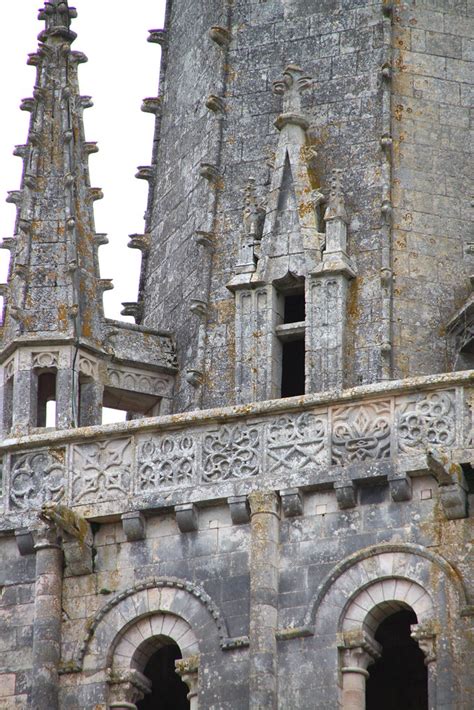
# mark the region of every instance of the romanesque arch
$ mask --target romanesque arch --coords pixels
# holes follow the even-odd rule
[[[226,623],[219,609],[207,594],[197,585],[177,579],[152,579],[134,586],[114,597],[96,614],[78,652],[78,663],[85,673],[104,673],[107,681],[109,707],[114,709],[135,707],[134,703],[150,690],[149,683],[142,673],[147,661],[161,645],[171,642],[179,647],[183,659],[176,663],[177,671],[189,689],[190,710],[197,710],[197,698],[199,658],[201,646],[205,643],[207,649],[225,648],[229,641]]]
[[[447,625],[459,617],[461,609],[468,604],[460,575],[441,557],[416,545],[381,545],[362,550],[339,563],[318,589],[306,616],[306,626],[313,626],[315,634],[334,634],[339,652],[339,677],[342,710],[365,710],[365,683],[369,673],[368,669],[378,656],[381,650],[375,638],[375,633],[381,622],[392,614],[403,609],[410,609],[415,613],[417,621],[412,633],[423,653],[428,670],[428,691],[430,707],[436,707],[436,698],[440,688],[436,665],[439,659],[443,667],[443,686],[450,687],[449,708],[457,708],[459,689],[455,690],[454,671],[455,659],[447,645],[439,642],[443,633],[449,633]]]

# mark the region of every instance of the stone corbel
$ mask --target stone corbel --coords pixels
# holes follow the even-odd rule
[[[407,501],[412,499],[412,482],[406,471],[400,471],[394,470],[388,474],[388,480],[391,497],[394,502],[398,502]]]
[[[182,659],[176,660],[175,665],[176,672],[187,686],[189,691],[187,697],[190,703],[190,710],[197,710],[198,690],[198,684],[199,654]]]
[[[467,485],[462,468],[459,464],[451,462],[446,455],[434,451],[430,451],[427,456],[427,463],[429,470],[438,482],[440,499],[445,515],[448,520],[459,519],[467,517]]]
[[[280,497],[281,499],[283,512],[285,517],[292,517],[301,516],[303,513],[303,497],[299,488],[291,488],[289,489],[280,490]]]
[[[176,520],[180,531],[184,533],[197,531],[198,527],[198,514],[196,506],[192,503],[176,505],[175,508]]]
[[[250,510],[248,501],[246,495],[242,495],[238,496],[232,496],[227,499],[231,515],[232,523],[237,525],[242,524],[246,524],[250,522]]]
[[[355,507],[357,503],[357,497],[356,488],[354,482],[350,480],[343,480],[334,482],[334,488],[339,509],[347,509]]]
[[[145,539],[146,535],[146,525],[144,516],[139,510],[122,514],[122,525],[125,536],[128,542],[132,542]]]
[[[135,670],[130,672],[126,671],[115,671],[109,668],[107,671],[107,682],[109,689],[108,708],[116,710],[136,710],[136,703],[144,697],[147,693],[151,692],[151,682],[141,673]]]

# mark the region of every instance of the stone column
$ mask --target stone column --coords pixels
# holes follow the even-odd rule
[[[61,607],[62,585],[62,554],[55,526],[44,524],[34,532],[36,559],[36,573],[33,640],[32,684],[29,707],[33,710],[45,709],[54,710],[59,709],[58,700],[59,677],[58,672],[61,650]]]
[[[75,418],[74,409],[78,407],[77,398],[77,386],[73,370],[69,367],[66,369],[58,369],[56,376],[56,425],[58,429],[67,429],[73,427]]]
[[[436,659],[436,636],[433,630],[434,623],[428,621],[423,624],[416,624],[411,626],[411,636],[418,644],[425,657],[425,664],[427,668],[428,682],[428,706],[429,710],[436,710],[437,706]]]
[[[366,710],[366,680],[370,676],[366,668],[380,656],[380,646],[363,632],[344,634],[344,640],[339,645],[342,655],[342,710]]]
[[[102,422],[102,411],[104,390],[104,386],[100,383],[91,381],[82,383],[79,387],[80,396],[79,407],[79,426],[87,426],[100,425]]]
[[[187,697],[190,703],[190,710],[198,710],[198,678],[199,658],[198,654],[184,659],[180,659],[175,662],[176,673],[180,676],[182,680],[187,686],[189,691]]]
[[[279,502],[276,493],[257,491],[248,496],[251,513],[250,571],[250,710],[271,710],[277,708],[276,637],[278,606],[278,567],[279,521]]]
[[[15,372],[13,384],[12,421],[12,435],[19,436],[27,434],[31,427],[36,426],[37,410],[37,380],[36,373],[30,369],[26,370],[19,370]]]

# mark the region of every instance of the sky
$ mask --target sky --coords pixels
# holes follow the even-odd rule
[[[84,113],[86,140],[98,142],[99,152],[90,156],[91,186],[103,188],[104,199],[94,203],[96,231],[108,234],[109,244],[100,248],[101,277],[114,279],[114,290],[104,293],[106,317],[119,318],[122,301],[136,301],[140,263],[140,251],[127,248],[128,234],[143,232],[144,226],[143,216],[146,206],[148,183],[134,178],[137,166],[150,164],[155,116],[140,111],[143,98],[157,95],[160,63],[160,46],[147,42],[148,30],[163,27],[165,0],[90,0],[70,0],[70,6],[76,7],[78,16],[71,25],[78,36],[72,48],[86,53],[90,61],[79,66],[80,93],[92,96],[95,105]],[[0,238],[13,236],[16,210],[14,205],[4,203],[8,190],[20,189],[22,160],[12,155],[14,146],[26,142],[30,114],[19,110],[21,99],[32,95],[36,69],[26,65],[27,55],[37,49],[37,36],[45,24],[37,20],[38,9],[44,5],[43,0],[13,0],[2,13],[4,30],[0,47],[0,65],[2,69],[2,107],[0,118]],[[0,249],[0,282],[6,281],[9,252]]]

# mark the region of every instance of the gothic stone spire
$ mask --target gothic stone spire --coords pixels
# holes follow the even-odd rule
[[[70,28],[71,18],[76,17],[76,11],[63,0],[51,0],[39,11],[39,19],[45,20],[45,28],[40,34],[38,51],[29,57],[28,63],[36,67],[37,75],[32,98],[23,100],[21,108],[31,113],[27,144],[16,148],[15,153],[23,158],[24,166],[20,191],[10,192],[8,200],[17,206],[15,237],[5,241],[12,251],[4,317],[3,350],[19,340],[78,340],[97,348],[103,341],[103,312],[101,292],[111,284],[100,279],[92,203],[103,195],[99,189],[89,187],[88,154],[96,150],[95,145],[84,141],[83,110],[91,105],[90,99],[79,94],[77,71],[78,64],[87,60],[84,54],[70,50],[76,35]]]

